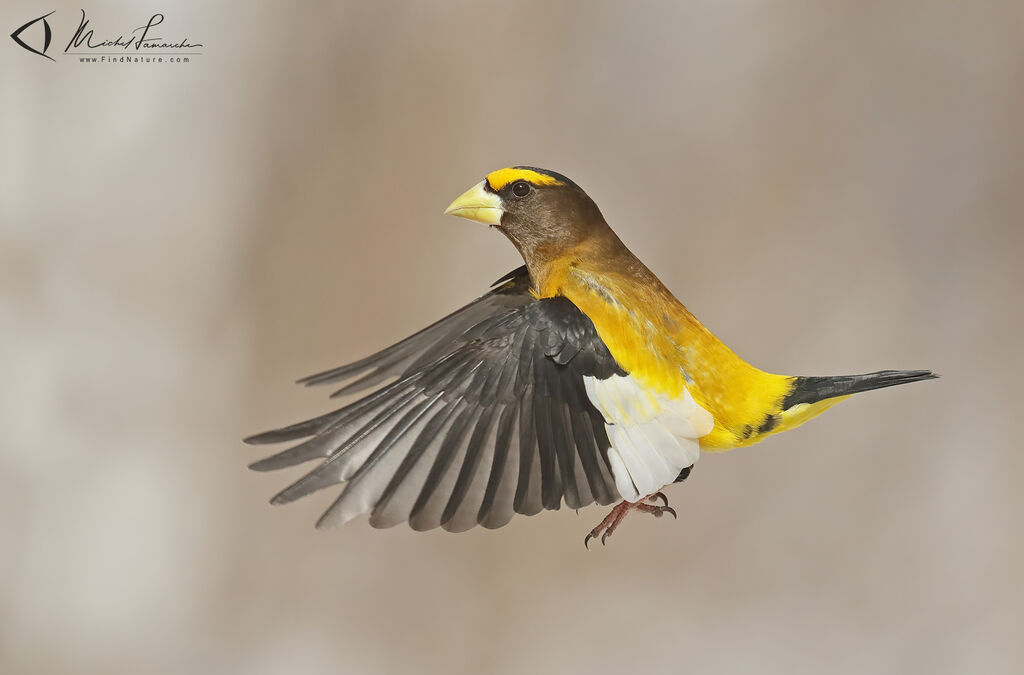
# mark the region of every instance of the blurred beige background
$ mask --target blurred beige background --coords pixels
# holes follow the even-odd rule
[[[0,64],[0,669],[5,673],[663,673],[1017,673],[1024,669],[1024,461],[1020,452],[1024,139],[1024,7],[1018,2],[770,2],[705,0],[673,3],[447,2],[162,4],[165,34],[202,41],[205,54],[188,65],[92,65],[35,57],[3,37]],[[564,171],[589,191],[621,236],[706,323],[747,360],[777,373],[834,374],[889,368],[934,368],[943,380],[859,396],[798,431],[731,454],[704,457],[688,482],[669,491],[680,520],[632,519],[606,548],[585,552],[581,540],[605,510],[561,511],[461,535],[371,530],[363,521],[326,533],[311,527],[333,493],[274,509],[266,501],[293,477],[245,470],[264,450],[242,446],[241,436],[330,410],[327,391],[296,388],[291,381],[389,344],[474,297],[519,262],[510,244],[484,227],[440,215],[446,203],[491,170],[520,162]],[[13,0],[0,11],[5,33],[54,7],[55,49],[62,49],[82,4]],[[135,3],[96,1],[85,6],[97,29],[140,26],[153,10]]]

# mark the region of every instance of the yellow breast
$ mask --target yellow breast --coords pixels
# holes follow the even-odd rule
[[[709,411],[715,419],[714,429],[700,440],[701,447],[707,449],[726,449],[754,443],[768,434],[782,430],[779,404],[791,386],[791,378],[763,372],[742,360],[708,330],[658,282],[639,284],[628,276],[611,273],[598,276],[569,263],[561,273],[547,277],[537,293],[541,298],[561,295],[569,299],[592,320],[599,335],[619,364],[636,379],[655,393],[671,397],[681,397],[686,388],[699,405]],[[771,414],[776,417],[770,425],[765,422]]]

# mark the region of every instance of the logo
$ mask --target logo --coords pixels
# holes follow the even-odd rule
[[[155,13],[140,26],[117,33],[100,33],[90,25],[91,20],[82,8],[77,28],[67,33],[71,37],[62,53],[83,63],[189,63],[192,56],[201,56],[203,44],[187,38],[167,38],[163,36],[164,13]],[[18,46],[36,55],[55,61],[47,52],[54,36],[48,18],[56,13],[52,11],[20,26],[10,36]]]
[[[55,9],[47,14],[26,23],[14,31],[10,36],[19,46],[33,53],[53,61],[55,60],[46,54],[51,42],[52,34],[51,28],[46,18],[54,13]],[[44,31],[44,37],[43,46],[41,51],[28,45],[21,37],[21,34],[40,21],[42,22]]]

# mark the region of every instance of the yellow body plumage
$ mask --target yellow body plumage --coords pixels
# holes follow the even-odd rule
[[[700,323],[647,269],[593,271],[595,266],[585,264],[587,251],[574,251],[572,255],[547,266],[547,275],[538,281],[537,297],[565,296],[592,320],[598,333],[614,357],[630,375],[652,391],[674,398],[680,398],[685,387],[700,406],[710,412],[716,422],[713,431],[700,439],[701,448],[712,451],[751,445],[774,433],[791,429],[819,414],[845,397],[782,409],[782,401],[793,386],[793,377],[764,372],[744,361]]]

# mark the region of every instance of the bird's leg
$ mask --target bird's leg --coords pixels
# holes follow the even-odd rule
[[[656,492],[636,502],[623,501],[616,505],[606,517],[591,532],[587,534],[584,541],[585,547],[589,548],[589,541],[601,535],[601,544],[605,544],[607,538],[611,536],[630,511],[637,511],[651,514],[659,518],[665,513],[670,513],[675,519],[678,515],[668,504],[667,496],[661,492]],[[646,502],[660,500],[664,503],[660,505],[652,504]]]

